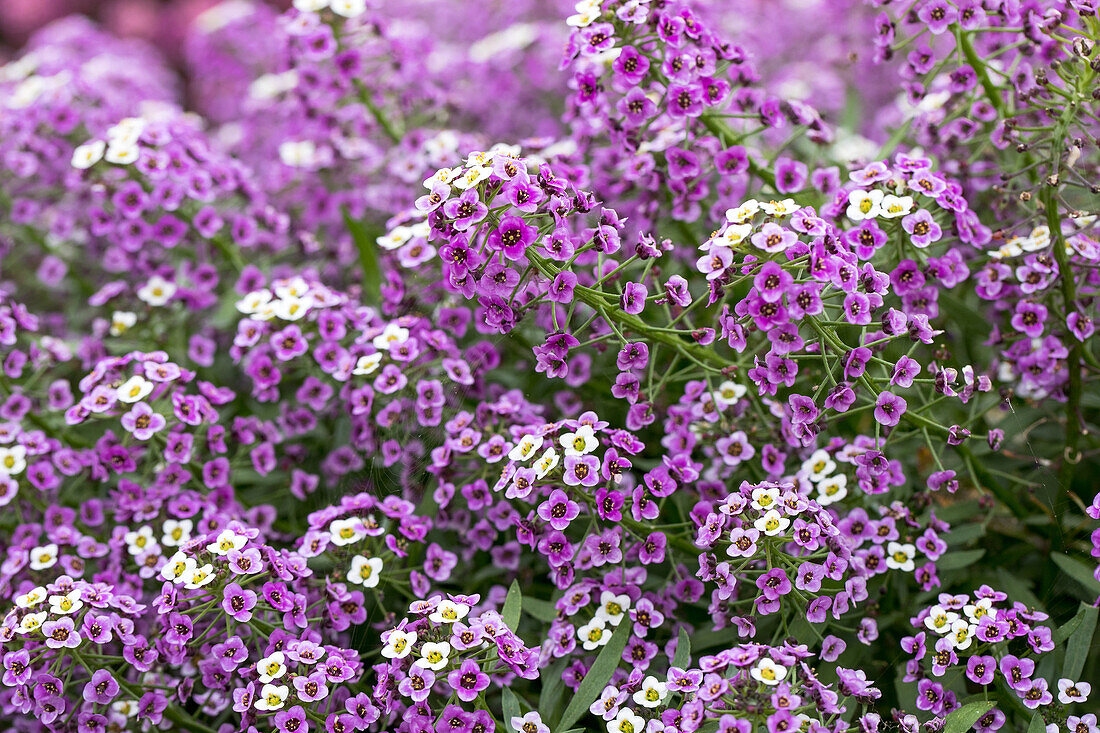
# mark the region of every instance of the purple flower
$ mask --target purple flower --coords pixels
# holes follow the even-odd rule
[[[436,681],[436,673],[426,667],[422,667],[418,665],[412,665],[407,678],[401,680],[396,690],[414,702],[420,702],[427,699],[431,691],[431,687]]]
[[[925,23],[933,34],[938,35],[946,31],[949,25],[958,19],[958,13],[955,7],[945,0],[932,0],[923,6],[917,14],[918,18]]]
[[[487,206],[481,202],[476,189],[472,188],[467,190],[456,199],[447,200],[443,205],[443,212],[446,217],[453,220],[452,224],[455,230],[464,232],[483,220],[488,212]]]
[[[85,685],[83,689],[83,698],[86,702],[104,705],[109,704],[118,695],[120,688],[118,683],[108,670],[98,669],[92,675],[90,680]]]
[[[967,662],[967,668],[966,673],[968,678],[977,684],[986,685],[990,684],[993,680],[997,665],[996,659],[991,656],[985,655],[977,655],[969,658]]]
[[[882,425],[889,427],[896,426],[900,421],[902,415],[906,412],[907,404],[904,399],[888,391],[883,391],[876,399],[874,414],[876,420]]]
[[[131,433],[137,440],[148,440],[166,426],[166,419],[161,415],[153,410],[144,402],[137,402],[130,410],[122,416],[120,421],[124,429]]]
[[[459,668],[449,673],[447,680],[459,699],[464,702],[471,702],[477,698],[478,694],[489,686],[490,682],[489,676],[483,672],[478,664],[472,660],[466,659]]]
[[[571,303],[574,298],[574,290],[577,285],[577,276],[568,270],[563,270],[556,275],[548,288],[546,297],[548,301],[566,304]]]
[[[230,583],[223,589],[223,599],[221,605],[227,614],[239,622],[244,623],[249,621],[252,617],[252,610],[257,604],[258,595],[253,591],[245,589],[237,583]]]
[[[783,569],[778,567],[772,569],[763,575],[757,578],[756,585],[762,592],[764,597],[770,601],[774,601],[791,592],[792,586],[788,577]]]
[[[646,298],[648,294],[646,286],[641,283],[631,282],[627,282],[624,287],[620,303],[623,311],[631,315],[637,315],[641,313],[644,308]]]
[[[578,516],[580,509],[579,504],[571,500],[563,490],[555,489],[546,501],[540,504],[537,510],[538,516],[548,523],[553,529],[564,530],[569,526],[570,522]],[[598,463],[592,472],[598,477]]]
[[[1017,330],[1032,338],[1038,338],[1042,336],[1046,319],[1048,314],[1047,308],[1041,304],[1028,301],[1018,301],[1011,319],[1011,325]]]
[[[311,702],[324,699],[328,694],[327,678],[325,670],[319,669],[307,676],[302,674],[293,678],[293,685],[299,699],[304,702]]]
[[[913,245],[919,248],[924,248],[939,240],[942,235],[942,230],[932,218],[927,210],[921,209],[902,218],[902,225],[905,231],[910,234]]]
[[[505,216],[501,220],[499,225],[487,239],[487,244],[495,250],[502,251],[510,260],[517,260],[523,256],[527,247],[537,238],[537,230],[533,227],[528,225],[522,218],[515,216]]]
[[[582,486],[591,487],[600,482],[600,461],[596,456],[589,454],[580,456],[566,456],[564,460],[564,472],[563,481],[570,486]],[[562,530],[564,527],[555,527]]]
[[[54,649],[69,648],[75,648],[79,646],[82,640],[80,635],[75,629],[75,625],[72,618],[67,615],[59,619],[47,621],[42,625],[41,630],[46,639],[47,646]]]

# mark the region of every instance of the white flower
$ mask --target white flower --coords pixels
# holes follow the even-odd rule
[[[329,530],[332,543],[338,546],[346,546],[357,542],[367,536],[362,525],[362,521],[356,518],[346,519],[335,520],[330,523]]]
[[[400,659],[409,655],[418,635],[414,632],[406,632],[395,629],[389,632],[383,637],[384,646],[382,650],[382,655],[387,658],[392,659]]]
[[[787,668],[781,665],[777,664],[771,659],[767,657],[763,657],[753,668],[750,673],[753,678],[767,685],[771,686],[776,685],[786,677],[787,672]]]
[[[188,557],[181,552],[176,552],[166,563],[160,570],[160,576],[166,580],[173,582],[180,582],[181,578],[195,570],[197,567],[197,562],[193,559]]]
[[[1086,702],[1088,697],[1091,692],[1091,684],[1087,682],[1074,682],[1067,678],[1060,678],[1057,684],[1059,702],[1064,705],[1068,705],[1075,702],[1080,703]]]
[[[90,167],[103,158],[106,147],[106,143],[101,140],[95,140],[77,147],[72,154],[71,164],[73,168],[83,170]]]
[[[154,538],[152,528],[146,524],[136,531],[129,531],[124,536],[124,541],[127,545],[129,554],[135,556],[139,555],[148,550],[152,550],[158,547]]]
[[[618,713],[616,717],[612,720],[607,722],[607,729],[609,733],[644,733],[646,724],[645,719],[638,715],[628,708],[623,708]]]
[[[409,241],[413,235],[413,231],[410,227],[404,226],[398,226],[386,234],[376,238],[376,244],[384,249],[389,250],[398,249]]]
[[[380,364],[382,359],[382,354],[379,352],[359,357],[355,367],[351,373],[355,375],[368,375],[376,371]]]
[[[32,633],[42,626],[47,617],[47,611],[43,611],[35,613],[27,614],[19,621],[18,631],[23,634],[28,634]]]
[[[58,615],[68,615],[74,613],[83,607],[83,603],[80,590],[73,590],[68,593],[63,595],[54,595],[49,597],[50,609],[50,613]]]
[[[583,646],[586,651],[591,651],[599,647],[605,646],[610,640],[612,634],[607,628],[607,621],[602,617],[598,615],[590,621],[577,629],[577,635]]]
[[[768,536],[777,536],[783,534],[790,524],[790,520],[773,509],[768,511],[761,517],[754,522],[754,527],[759,531]]]
[[[209,563],[203,566],[191,568],[181,577],[184,582],[184,588],[193,590],[200,588],[212,582],[216,576],[213,565]]]
[[[181,520],[166,520],[163,525],[162,530],[162,537],[161,544],[170,547],[177,547],[185,543],[190,539],[193,526],[193,522],[189,519]]]
[[[439,169],[430,177],[423,182],[424,187],[430,190],[435,183],[449,183],[460,173],[453,169],[444,167]]]
[[[234,550],[239,550],[243,548],[249,539],[246,536],[237,534],[232,529],[224,529],[218,535],[213,542],[207,545],[207,550],[221,556],[225,556]]]
[[[562,434],[559,439],[559,443],[564,447],[566,456],[577,456],[589,454],[599,446],[599,441],[595,436],[591,425],[581,425],[576,432]]]
[[[779,500],[780,492],[778,488],[772,488],[758,487],[753,490],[751,497],[751,506],[757,510],[765,512],[775,507]]]
[[[470,608],[467,604],[454,602],[448,599],[444,599],[438,604],[433,612],[429,615],[429,619],[436,623],[454,623],[463,619],[469,612]]]
[[[550,728],[543,723],[541,716],[537,711],[531,711],[522,716],[512,716],[508,722],[513,730],[519,733],[550,733]]]
[[[38,605],[46,599],[47,593],[44,587],[38,586],[23,594],[16,597],[15,602],[16,606],[20,608],[29,608]]]
[[[760,202],[760,207],[766,214],[775,217],[787,216],[797,211],[802,207],[795,203],[793,199],[788,198],[781,201]]]
[[[545,477],[559,462],[559,457],[556,451],[552,447],[548,447],[543,454],[534,465],[534,469],[536,474],[536,478],[541,479]]]
[[[983,616],[987,615],[992,609],[993,600],[990,598],[982,598],[976,600],[974,604],[969,604],[964,606],[963,611],[972,623],[977,624]]]
[[[286,165],[292,167],[312,167],[318,159],[315,142],[308,140],[300,141],[285,141],[280,144],[278,149],[280,160]]]
[[[964,650],[970,647],[972,643],[972,636],[977,627],[960,618],[954,621],[951,625],[950,631],[946,637],[948,642],[957,650]]]
[[[58,545],[51,543],[46,545],[32,548],[29,557],[29,566],[31,570],[42,570],[50,568],[57,562],[58,554]]]
[[[827,451],[820,449],[814,452],[802,465],[802,470],[808,473],[810,481],[817,483],[833,472],[836,468],[836,464]]]
[[[16,475],[22,472],[26,466],[25,455],[26,457],[26,448],[22,445],[17,444],[10,447],[0,447],[0,475]]]
[[[618,626],[621,621],[626,617],[626,613],[630,609],[631,601],[630,597],[626,594],[618,595],[610,591],[605,590],[601,593],[600,602],[601,605],[597,611],[597,615],[603,618],[613,626]]]
[[[248,315],[255,313],[268,304],[272,298],[272,293],[267,288],[254,291],[249,293],[236,302],[236,306],[237,310],[242,313]]]
[[[508,454],[508,458],[513,461],[521,462],[529,459],[542,447],[544,440],[542,436],[532,435],[526,435],[516,444]]]
[[[847,494],[847,477],[843,474],[838,474],[823,478],[817,486],[818,495],[815,500],[822,506],[827,506],[843,499]]]
[[[115,311],[112,315],[112,320],[109,333],[113,336],[119,336],[137,323],[137,316],[133,312],[123,311]]]
[[[129,117],[121,120],[107,131],[107,136],[109,143],[113,146],[136,145],[145,128],[146,124],[145,120],[139,117]]]
[[[272,681],[281,677],[287,672],[287,668],[285,664],[285,654],[279,650],[270,655],[259,660],[256,665],[256,669],[261,683],[271,683]]]
[[[936,605],[929,609],[929,614],[925,619],[925,626],[929,629],[942,635],[950,631],[951,626],[959,617],[957,613],[947,610],[940,605]]]
[[[103,158],[108,162],[120,165],[127,165],[133,163],[138,159],[140,152],[137,144],[130,144],[120,145],[112,142],[108,147]]]
[[[420,653],[420,657],[414,664],[420,666],[436,671],[441,670],[447,665],[451,651],[451,645],[447,642],[427,642],[422,645]]]
[[[329,0],[294,0],[293,5],[295,9],[304,12],[319,12],[329,6]]]
[[[730,222],[736,224],[743,224],[753,218],[760,209],[760,203],[754,199],[749,199],[737,207],[726,211],[726,219]]]
[[[647,676],[643,681],[640,689],[633,694],[632,698],[635,703],[647,708],[654,708],[663,703],[668,694],[667,684],[660,681],[654,676]]]
[[[296,321],[303,317],[313,305],[313,300],[310,296],[302,297],[287,296],[272,301],[270,305],[273,315],[283,320],[290,321]],[[263,309],[260,309],[258,315],[263,313]]]
[[[885,219],[892,219],[901,217],[907,215],[912,211],[914,204],[912,196],[905,196],[885,195],[880,205],[880,215]]]
[[[486,179],[492,174],[492,169],[487,166],[474,166],[466,170],[459,179],[455,182],[455,186],[464,190],[475,187],[477,184]]]
[[[270,711],[282,709],[285,700],[289,695],[289,687],[285,685],[281,685],[265,684],[255,704],[256,709],[263,711]]]
[[[177,289],[176,285],[159,276],[153,275],[148,282],[137,291],[137,295],[139,299],[151,306],[162,306],[168,303],[175,294]]]
[[[366,4],[365,0],[331,0],[330,7],[335,14],[348,18],[353,18],[362,15],[366,10]]]
[[[849,194],[849,205],[846,211],[846,215],[850,221],[860,221],[877,217],[881,212],[880,205],[884,197],[884,193],[877,189],[866,191],[862,189],[856,189]]]
[[[119,401],[130,404],[141,401],[153,391],[154,385],[150,382],[139,375],[134,375],[117,388],[117,397]]]
[[[887,544],[886,563],[888,568],[900,570],[904,572],[910,572],[914,570],[915,566],[914,559],[916,555],[916,549],[914,545],[910,543],[899,543],[892,541]]]
[[[409,336],[409,330],[392,323],[390,323],[385,328],[382,333],[374,338],[372,342],[376,349],[388,351],[392,346],[401,344],[408,340]]]
[[[747,392],[747,388],[742,385],[732,381],[726,380],[719,385],[717,391],[713,394],[713,398],[716,404],[723,408],[736,404]]]
[[[382,559],[375,557],[369,558],[357,555],[353,557],[351,566],[347,574],[348,581],[369,588],[376,587],[379,582],[379,578],[383,565]]]
[[[574,27],[586,27],[597,20],[601,15],[601,0],[582,0],[575,5],[576,14],[569,16],[566,20],[567,25]]]

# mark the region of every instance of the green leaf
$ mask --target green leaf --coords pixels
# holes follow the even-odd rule
[[[1046,729],[1046,725],[1040,713],[1036,712],[1033,716],[1027,729],[1027,733],[1045,733]]]
[[[1062,672],[1062,676],[1074,681],[1078,680],[1088,658],[1098,618],[1098,609],[1082,602],[1078,616],[1082,617],[1077,627],[1070,636],[1066,649],[1066,656]]]
[[[506,729],[512,729],[511,720],[514,717],[522,717],[519,700],[509,688],[505,687],[502,690],[502,698],[503,720]]]
[[[978,720],[996,705],[995,701],[979,701],[964,706],[952,712],[946,716],[943,733],[967,733]]]
[[[620,661],[620,657],[630,635],[631,624],[624,620],[616,629],[607,645],[603,647],[592,666],[584,677],[576,693],[564,712],[557,728],[558,733],[562,733],[576,722],[599,696],[611,678]]]
[[[941,558],[937,563],[937,569],[944,570],[960,569],[971,565],[978,561],[987,552],[983,549],[950,553]]]
[[[378,262],[376,238],[382,234],[375,227],[371,227],[367,223],[353,219],[345,206],[341,208],[341,214],[358,253],[362,276],[363,300],[366,304],[377,303],[380,299],[380,292],[382,280],[381,270]]]
[[[1072,618],[1053,632],[1052,639],[1055,644],[1060,644],[1067,640],[1077,629],[1084,618],[1089,607],[1087,604],[1082,603],[1078,613]]]
[[[517,630],[521,613],[522,599],[522,594],[517,580],[513,580],[506,597],[501,616],[506,625],[513,631]]]
[[[563,676],[565,668],[570,661],[569,657],[564,657],[556,662],[544,672],[540,674],[540,678],[545,680],[541,690],[538,702],[538,709],[545,723],[551,726],[555,716],[559,709],[560,702],[565,688]]]
[[[1082,562],[1064,554],[1052,554],[1051,558],[1059,567],[1062,571],[1081,584],[1090,592],[1100,596],[1100,582],[1095,579],[1092,571]]]
[[[523,608],[527,614],[538,620],[548,623],[552,623],[557,616],[557,612],[553,603],[532,597],[528,597],[523,600]]]
[[[681,626],[679,632],[678,642],[672,665],[685,670],[690,661],[691,643],[685,628]],[[623,623],[629,622],[625,620]]]

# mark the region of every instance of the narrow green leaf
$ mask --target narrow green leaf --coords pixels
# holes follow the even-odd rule
[[[1064,554],[1052,554],[1051,558],[1059,567],[1062,571],[1081,584],[1090,592],[1100,596],[1100,582],[1094,578],[1092,570],[1082,562]]]
[[[513,580],[506,597],[501,616],[506,625],[513,631],[517,630],[521,613],[522,599],[522,594],[517,580]]]
[[[978,549],[976,550],[950,553],[941,558],[937,563],[937,569],[944,570],[960,569],[971,565],[978,561],[985,553],[985,549]]]
[[[611,678],[620,661],[620,657],[630,635],[631,624],[624,620],[616,629],[608,643],[601,651],[590,669],[583,679],[576,693],[564,712],[557,730],[562,733],[576,722],[599,696]]]
[[[353,219],[345,206],[340,208],[344,222],[352,238],[359,256],[359,261],[362,272],[363,301],[368,304],[377,303],[380,299],[380,292],[382,280],[381,270],[378,261],[376,239],[380,234],[377,230],[364,222]]]
[[[559,711],[561,701],[565,687],[563,676],[565,668],[570,661],[569,657],[564,657],[553,664],[545,672],[540,674],[540,679],[545,680],[541,690],[538,702],[538,709],[546,725],[553,725],[554,717]]]
[[[1033,715],[1026,733],[1045,733],[1046,729],[1046,725],[1040,713],[1037,712]]]
[[[1098,609],[1082,602],[1081,610],[1078,615],[1083,617],[1076,629],[1070,636],[1066,649],[1066,656],[1061,676],[1077,682],[1089,656],[1098,617]]]
[[[981,701],[966,705],[952,712],[946,716],[943,733],[966,733],[984,715],[996,705],[995,701]]]
[[[558,615],[553,603],[532,597],[528,597],[523,600],[523,608],[526,613],[536,619],[550,624]]]
[[[515,694],[505,686],[502,690],[502,698],[503,720],[506,729],[512,729],[511,720],[514,717],[521,717],[522,715],[519,701]]]
[[[679,632],[678,642],[672,665],[685,670],[690,661],[691,643],[685,628],[681,626]]]
[[[1069,638],[1080,625],[1086,614],[1089,607],[1087,604],[1082,603],[1077,614],[1064,624],[1053,632],[1052,639],[1055,644],[1061,644]]]

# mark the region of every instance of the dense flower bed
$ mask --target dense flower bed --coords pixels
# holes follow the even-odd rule
[[[1094,0],[776,0],[733,5],[682,0],[583,0],[575,5],[298,0],[284,12],[242,0],[225,0],[187,29],[182,70],[155,49],[71,16],[41,29],[0,72],[0,711],[8,731],[347,731],[573,733],[991,731],[1098,733],[1100,542],[1098,351],[1100,159],[1100,19]]]

